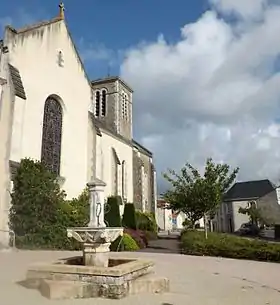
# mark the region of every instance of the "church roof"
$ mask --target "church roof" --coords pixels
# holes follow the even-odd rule
[[[151,157],[152,157],[152,152],[150,151],[142,145],[137,142],[134,140],[132,140],[133,146],[144,153],[145,154]]]
[[[90,112],[88,112],[94,126],[96,131],[96,133],[98,136],[102,136],[101,130],[100,129],[92,112],[88,111]]]
[[[118,76],[110,76],[106,77],[97,79],[91,81],[92,85],[96,85],[106,83],[110,83],[115,81],[119,81],[124,87],[132,93],[133,93],[133,91],[131,87],[122,79]]]
[[[83,62],[77,48],[75,44],[64,17],[64,6],[62,2],[59,6],[60,10],[60,12],[58,16],[47,21],[42,21],[16,29],[10,25],[7,25],[6,28],[16,34],[23,34],[23,35],[28,32],[31,31],[54,24],[55,23],[63,21],[66,27],[68,34],[69,37],[71,41],[76,54],[79,62],[83,70],[85,76],[89,84],[89,86],[93,86],[91,84],[90,78],[88,76]]]
[[[25,26],[17,29],[11,26],[12,25],[7,25],[7,29],[8,28],[15,33],[20,34],[29,31],[45,26],[58,22],[62,20],[62,19],[57,17],[47,21],[42,21],[34,24],[28,25]]]
[[[14,88],[15,95],[25,100],[26,100],[26,96],[25,91],[20,74],[19,70],[15,67],[13,65],[9,64],[9,69],[11,78]]]

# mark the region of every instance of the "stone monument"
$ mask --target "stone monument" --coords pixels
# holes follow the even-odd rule
[[[67,229],[67,236],[81,242],[83,246],[83,256],[65,258],[54,262],[46,263],[36,263],[31,265],[27,271],[26,280],[20,283],[25,287],[39,290],[42,295],[50,299],[65,299],[102,297],[114,299],[120,299],[130,294],[142,293],[157,293],[169,291],[169,281],[167,278],[155,277],[152,271],[154,263],[148,260],[144,260],[110,256],[110,244],[123,234],[123,228],[107,227],[104,221],[104,187],[107,185],[99,179],[95,179],[88,184],[90,199],[90,220],[87,227],[76,227]]]
[[[87,184],[89,190],[90,202],[90,219],[88,227],[67,228],[67,236],[75,239],[83,244],[83,250],[84,264],[87,266],[108,267],[110,248],[111,243],[117,239],[118,237],[123,235],[123,228],[111,228],[106,226],[104,219],[104,188],[106,185],[104,182],[96,178],[95,180]]]

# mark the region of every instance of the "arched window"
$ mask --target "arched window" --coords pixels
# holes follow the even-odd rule
[[[56,99],[52,97],[48,97],[45,103],[44,109],[43,126],[42,140],[41,157],[42,162],[47,168],[58,176],[59,176],[60,172],[61,148],[62,128],[62,108],[60,103]]]
[[[98,117],[100,116],[100,91],[96,91],[95,94],[95,116]]]
[[[107,92],[106,90],[102,90],[101,101],[101,115],[104,116],[106,115],[106,108],[107,96]]]

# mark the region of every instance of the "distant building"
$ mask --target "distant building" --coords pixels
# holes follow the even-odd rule
[[[265,179],[266,180],[260,180],[235,183],[225,195],[223,202],[218,210],[213,223],[214,231],[227,232],[235,232],[240,228],[242,224],[249,222],[249,216],[239,213],[239,208],[246,208],[250,206],[250,204],[255,203],[256,207],[260,209],[264,218],[268,221],[274,224],[280,223],[280,197],[278,196],[280,188],[273,185],[269,180]]]

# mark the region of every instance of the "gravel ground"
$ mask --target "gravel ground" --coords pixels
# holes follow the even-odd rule
[[[58,258],[67,257],[78,254],[71,252],[23,251],[17,251],[13,252],[0,252],[0,289],[1,305],[19,305],[23,304],[34,305],[58,304],[73,305],[85,305],[89,304],[102,305],[110,304],[135,305],[146,304],[159,305],[209,305],[269,305],[280,305],[280,264],[265,263],[217,258],[183,256],[179,254],[137,253],[116,253],[115,256],[123,256],[153,259],[156,263],[156,271],[158,275],[164,276],[169,278],[171,282],[171,291],[165,294],[151,295],[137,295],[129,297],[120,301],[116,300],[94,299],[50,301],[44,298],[36,291],[26,289],[17,284],[18,281],[23,280],[29,264],[38,261],[52,261]]]

